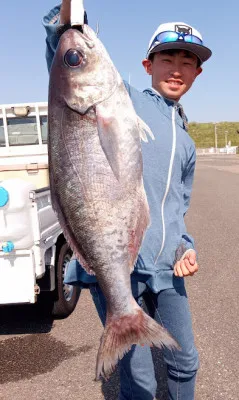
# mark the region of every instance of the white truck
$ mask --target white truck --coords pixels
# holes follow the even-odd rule
[[[66,317],[75,309],[80,293],[80,288],[64,284],[64,278],[72,252],[65,240],[59,223],[51,205],[48,172],[47,139],[47,103],[36,103],[32,104],[13,104],[0,106],[0,305],[31,303],[39,303],[52,312],[54,316],[62,318]]]

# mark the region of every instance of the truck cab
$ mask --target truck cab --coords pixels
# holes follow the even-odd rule
[[[71,249],[66,242],[56,215],[52,207],[48,171],[47,134],[47,103],[31,103],[29,104],[13,104],[0,106],[0,305],[31,303],[42,303],[57,317],[66,317],[75,309],[80,293],[80,288],[64,284],[64,279],[72,253]]]

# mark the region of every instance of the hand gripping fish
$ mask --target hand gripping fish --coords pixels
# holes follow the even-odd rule
[[[49,130],[48,141],[50,182],[52,202],[67,241],[81,264],[87,272],[95,275],[107,301],[107,318],[97,357],[96,378],[102,376],[107,377],[113,370],[115,366],[133,344],[178,347],[174,339],[139,307],[132,295],[130,275],[134,267],[145,232],[150,222],[149,209],[143,183],[142,171],[143,167],[141,147],[141,140],[152,140],[152,134],[149,129],[137,116],[123,82],[103,45],[89,26],[84,25],[84,31],[76,29],[68,29],[61,36],[50,73],[48,122]]]

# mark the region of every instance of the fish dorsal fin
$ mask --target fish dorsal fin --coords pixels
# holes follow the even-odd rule
[[[147,143],[148,141],[148,137],[149,137],[153,140],[155,140],[155,138],[151,130],[147,124],[138,116],[137,116],[139,128],[140,136],[141,140]]]

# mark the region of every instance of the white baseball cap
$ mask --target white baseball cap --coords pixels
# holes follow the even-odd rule
[[[159,26],[153,35],[149,43],[148,50],[146,57],[148,58],[150,54],[165,50],[178,49],[189,51],[195,54],[202,63],[208,60],[212,54],[211,50],[205,46],[204,46],[202,37],[200,33],[194,28],[183,22],[172,22],[159,25]]]

